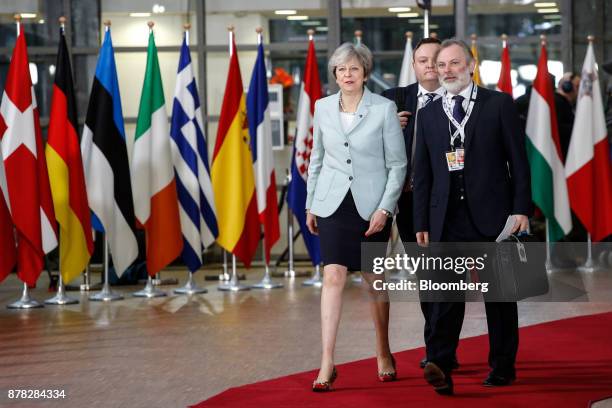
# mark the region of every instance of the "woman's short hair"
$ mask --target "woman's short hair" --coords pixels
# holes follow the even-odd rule
[[[368,78],[372,70],[373,62],[372,54],[368,47],[362,44],[355,44],[348,42],[341,45],[337,48],[329,59],[328,68],[329,72],[336,78],[336,67],[345,63],[354,57],[357,59],[364,69],[364,77]]]

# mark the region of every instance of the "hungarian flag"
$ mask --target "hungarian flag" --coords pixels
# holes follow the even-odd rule
[[[475,84],[479,86],[482,86],[482,82],[480,77],[479,68],[480,61],[479,58],[478,49],[476,44],[476,40],[472,40],[471,51],[473,55],[475,63],[475,66],[472,78]]]
[[[553,85],[550,80],[547,65],[547,53],[545,45],[542,45],[537,74],[534,80],[530,100],[526,126],[527,140],[526,147],[531,170],[532,188],[532,197],[534,202],[544,214],[548,221],[550,241],[557,241],[569,233],[572,228],[572,224],[565,173],[562,159],[555,107]]]
[[[153,31],[150,30],[145,75],[131,156],[132,182],[134,192],[135,214],[138,221],[144,228],[146,233],[146,262],[149,275],[153,276],[182,254],[183,242],[179,214],[177,192],[172,158],[168,123],[159,64]]]
[[[252,154],[254,165],[256,188],[257,204],[260,222],[264,232],[264,250],[266,262],[269,263],[271,249],[280,237],[280,231],[274,165],[272,145],[272,133],[270,119],[268,89],[263,44],[260,37],[257,57],[253,71],[247,96],[247,113]]]
[[[2,153],[6,174],[9,205],[14,225],[17,231],[18,253],[18,277],[29,286],[34,286],[42,270],[44,263],[44,255],[57,247],[57,237],[55,229],[55,219],[46,162],[43,148],[37,107],[30,75],[26,41],[22,29],[17,38],[6,80],[6,84],[0,107],[0,129]]]
[[[307,178],[311,152],[313,145],[313,119],[315,102],[322,97],[321,85],[312,35],[309,40],[309,45],[298,103],[296,123],[296,130],[291,168],[291,181],[288,187],[287,198],[288,205],[298,221],[303,239],[310,256],[313,265],[321,264],[320,243],[318,236],[311,234],[306,225],[306,217],[305,213],[307,193]]]
[[[412,35],[407,33],[406,40],[405,49],[400,72],[399,76],[398,85],[400,87],[404,87],[416,82],[416,76],[413,65],[413,58]]]
[[[17,254],[14,237],[14,228],[8,206],[8,193],[1,148],[0,151],[0,252],[3,256],[0,256],[0,282],[6,278],[10,273],[15,265],[17,258]]]
[[[202,266],[202,251],[207,247],[213,244],[218,234],[218,230],[213,192],[210,176],[207,141],[204,131],[200,102],[190,56],[186,33],[181,47],[172,113],[170,136],[172,140],[172,154],[176,177],[177,192],[180,206],[180,216],[183,239],[182,257],[189,270],[194,272]]]
[[[134,261],[138,255],[138,246],[135,234],[135,221],[129,165],[120,96],[110,29],[107,25],[94,77],[81,143],[81,150],[89,205],[92,213],[92,227],[98,231],[104,232],[117,276],[121,276]]]
[[[69,282],[80,275],[86,267],[93,252],[93,243],[89,207],[77,130],[77,116],[70,62],[63,28],[61,29],[54,84],[53,88],[48,136],[45,152],[48,165],[52,196],[56,218],[60,227],[60,272],[64,281]]]
[[[588,47],[582,70],[581,80],[572,135],[565,165],[569,195],[571,207],[578,218],[592,236],[593,241],[599,241],[612,234],[612,170],[609,153],[609,144],[607,138],[607,132],[597,67],[591,42]]]
[[[218,245],[236,256],[249,268],[260,240],[260,228],[255,189],[255,182],[246,111],[245,98],[235,43],[232,35],[229,71],[220,116],[217,135],[212,162],[212,181],[215,197],[219,230]]]
[[[501,58],[501,67],[500,76],[497,85],[498,90],[506,93],[513,97],[513,90],[511,78],[511,64],[509,50],[507,43],[507,41],[503,41],[503,48]]]

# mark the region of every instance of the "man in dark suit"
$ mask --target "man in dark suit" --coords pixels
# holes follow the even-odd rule
[[[502,230],[509,215],[515,215],[514,232],[528,230],[531,210],[530,176],[525,147],[524,133],[520,130],[520,121],[511,96],[476,86],[471,79],[475,63],[469,47],[460,40],[444,40],[435,60],[441,85],[445,88],[445,95],[427,106],[419,113],[414,164],[414,218],[417,242],[423,246],[430,241],[447,242],[492,242]],[[465,302],[437,302],[432,304],[430,332],[426,339],[427,363],[424,373],[426,379],[438,393],[448,395],[453,393],[451,374],[452,359],[456,352],[465,308]],[[503,303],[485,302],[490,345],[489,360],[491,371],[483,385],[490,386],[509,385],[516,377],[514,365],[518,346],[518,319],[516,303],[509,302]],[[465,161],[451,162],[463,153]]]
[[[395,218],[401,239],[405,242],[415,242],[415,232],[413,222],[413,179],[414,175],[411,164],[414,154],[416,124],[418,120],[418,111],[442,96],[444,91],[439,82],[435,61],[435,57],[440,47],[441,41],[436,38],[423,38],[416,46],[413,52],[413,67],[417,82],[404,87],[397,87],[383,91],[382,95],[394,101],[397,105],[398,113],[404,136],[408,161],[408,169],[404,188],[398,202],[399,211]],[[421,302],[421,307],[425,320],[424,332],[426,338],[430,329],[429,324],[430,302]],[[427,361],[424,357],[420,363],[421,368],[425,367]],[[455,359],[452,367],[457,369],[458,365]]]

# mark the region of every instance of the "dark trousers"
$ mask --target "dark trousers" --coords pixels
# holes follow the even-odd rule
[[[445,371],[449,372],[456,352],[465,311],[465,302],[431,302],[421,308],[428,314],[429,328],[426,317],[425,338],[428,361],[432,361]],[[515,377],[515,363],[518,346],[518,315],[516,302],[485,302],[485,306],[489,336],[489,363],[493,374],[502,376]],[[445,226],[442,236],[442,242],[485,242],[493,240],[479,233],[472,220],[465,200],[450,199],[445,220]]]

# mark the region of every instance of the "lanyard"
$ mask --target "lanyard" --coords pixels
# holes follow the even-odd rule
[[[464,117],[461,123],[457,122],[457,120],[453,117],[450,106],[447,96],[447,91],[445,91],[445,94],[442,100],[443,109],[451,124],[455,127],[455,132],[450,136],[451,142],[451,146],[454,146],[454,142],[457,137],[460,137],[461,143],[463,145],[465,138],[465,126],[467,123],[472,112],[475,103],[477,92],[477,87],[472,81],[472,89],[470,98],[468,108]],[[457,100],[455,103],[459,103]],[[450,129],[450,123],[449,126]]]

